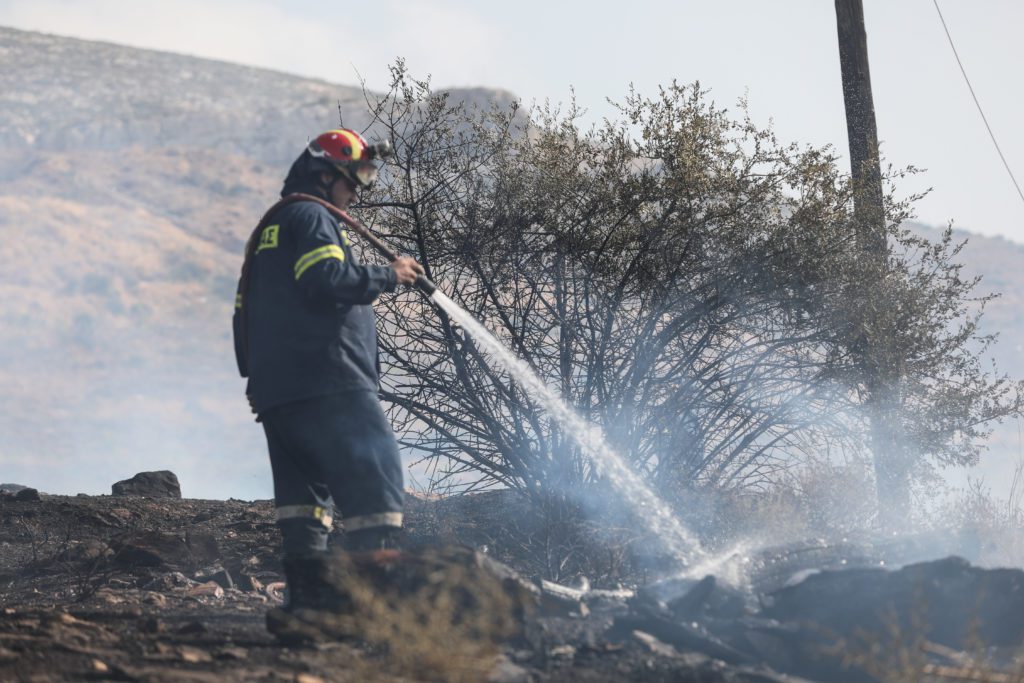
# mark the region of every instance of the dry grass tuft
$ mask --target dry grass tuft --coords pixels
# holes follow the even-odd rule
[[[969,651],[961,651],[929,640],[926,635],[930,629],[923,609],[915,609],[911,615],[909,625],[902,628],[896,614],[887,615],[884,634],[859,632],[849,641],[841,640],[827,653],[841,658],[844,666],[856,667],[881,683],[947,683],[967,681],[985,683],[1024,683],[1024,648],[1013,654],[987,647],[974,632],[968,634]]]
[[[1015,469],[1008,498],[1001,500],[993,497],[981,482],[973,482],[958,500],[946,507],[941,516],[949,521],[951,526],[962,529],[977,540],[977,563],[985,566],[1024,567],[1024,458],[1020,459]]]
[[[333,580],[352,597],[352,613],[330,616],[332,629],[372,645],[378,654],[362,662],[366,680],[401,679],[460,682],[483,681],[494,665],[501,643],[520,632],[526,600],[484,566],[470,549],[444,548],[428,551],[386,568],[370,567],[341,556]]]

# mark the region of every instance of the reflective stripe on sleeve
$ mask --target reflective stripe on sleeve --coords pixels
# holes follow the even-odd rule
[[[299,518],[316,519],[320,521],[322,525],[329,529],[333,526],[333,517],[327,508],[321,506],[309,505],[292,505],[277,507],[276,512],[278,521]]]
[[[328,259],[336,259],[344,262],[345,256],[343,249],[339,246],[334,244],[330,244],[310,251],[302,255],[296,262],[294,268],[295,276],[295,280],[299,280],[303,273],[316,263]]]
[[[403,523],[403,513],[399,512],[386,512],[352,517],[343,519],[342,524],[345,531],[350,532],[373,527],[390,527],[401,528]]]

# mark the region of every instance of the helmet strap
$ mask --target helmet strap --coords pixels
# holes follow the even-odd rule
[[[328,201],[332,201],[334,185],[339,182],[344,182],[353,193],[355,197],[355,203],[360,202],[359,190],[358,186],[342,172],[334,172],[332,178],[328,181],[324,182],[321,176],[317,175],[317,189],[323,194],[323,198]]]
[[[325,171],[318,172],[315,178],[316,188],[323,196],[326,199],[330,199],[332,193],[332,189],[335,183],[342,177],[341,174],[335,171]],[[325,181],[323,178],[324,174],[330,174],[331,178]]]

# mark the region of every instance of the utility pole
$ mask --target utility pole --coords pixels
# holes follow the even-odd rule
[[[900,415],[902,374],[898,350],[894,348],[891,319],[884,294],[888,252],[876,123],[871,88],[862,0],[835,0],[843,90],[854,188],[854,215],[858,243],[868,276],[863,286],[857,343],[858,357],[867,394],[879,516],[882,526],[891,528],[906,518],[909,511],[910,453],[905,439]]]

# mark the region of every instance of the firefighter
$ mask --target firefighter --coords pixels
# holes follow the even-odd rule
[[[376,178],[380,146],[371,146],[355,131],[341,129],[325,132],[310,143],[291,167],[282,191],[282,201],[268,212],[248,243],[234,316],[235,349],[241,375],[248,378],[247,396],[265,431],[273,476],[277,522],[283,538],[282,563],[288,588],[287,614],[325,606],[327,546],[335,505],[342,516],[346,550],[360,551],[392,547],[402,523],[403,485],[399,453],[395,437],[378,400],[378,352],[373,301],[400,285],[412,285],[425,270],[413,258],[400,257],[387,266],[361,264],[353,253],[349,236],[325,207],[314,201],[286,201],[294,193],[310,194],[345,211]],[[270,614],[267,625],[275,630]]]

